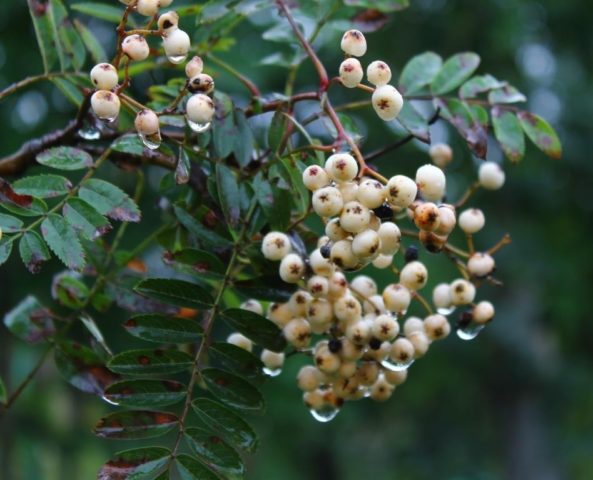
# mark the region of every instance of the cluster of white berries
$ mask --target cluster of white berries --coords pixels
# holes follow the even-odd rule
[[[367,79],[375,87],[372,97],[372,105],[377,115],[384,121],[394,120],[399,114],[403,106],[403,97],[395,87],[389,84],[392,77],[391,69],[387,63],[377,59],[369,64],[366,71]],[[341,42],[341,48],[348,57],[341,64],[339,68],[339,75],[343,85],[348,88],[356,88],[362,80],[364,75],[363,67],[358,59],[353,57],[362,57],[367,51],[366,40],[362,32],[355,30],[350,30],[344,33]]]

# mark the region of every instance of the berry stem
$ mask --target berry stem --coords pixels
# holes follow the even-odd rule
[[[507,245],[513,242],[512,241],[510,236],[508,233],[503,236],[501,240],[487,251],[487,253],[491,255],[495,253],[501,248],[506,245]]]
[[[428,301],[420,294],[416,291],[414,292],[413,293],[413,298],[417,300],[424,308],[427,311],[428,315],[432,315],[434,313]]]
[[[477,181],[471,184],[463,195],[454,205],[457,208],[463,206],[480,187],[480,183]]]

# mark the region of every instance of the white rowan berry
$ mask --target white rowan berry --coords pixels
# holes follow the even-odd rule
[[[343,361],[340,366],[338,373],[340,377],[345,379],[349,379],[355,375],[357,369],[357,365],[355,361]],[[358,381],[356,378],[356,385],[358,388]]]
[[[404,101],[402,96],[396,88],[391,85],[383,85],[376,88],[372,95],[372,105],[377,115],[384,121],[390,121],[395,119],[399,114],[403,106]]]
[[[371,211],[370,214],[369,228],[373,230],[378,232],[380,228],[381,224],[381,219],[375,215],[375,213]]]
[[[295,318],[288,323],[283,329],[284,336],[288,343],[298,349],[306,348],[309,344],[311,339],[311,328],[309,323],[304,318]]]
[[[185,60],[191,46],[191,41],[189,35],[184,31],[178,28],[177,28],[167,32],[163,39],[163,45],[165,52],[171,63],[179,63]]]
[[[359,381],[361,385],[367,386],[371,386],[377,379],[380,373],[380,369],[376,362],[364,362],[359,365],[356,374],[356,376]]]
[[[483,213],[480,209],[475,208],[471,208],[464,211],[460,214],[458,219],[459,227],[467,234],[475,234],[483,228],[485,224],[485,217]]]
[[[233,333],[227,337],[227,343],[234,345],[247,351],[251,352],[253,348],[253,344],[251,340],[240,333]]]
[[[152,17],[156,15],[158,11],[160,4],[160,0],[138,0],[136,5],[136,9],[138,13],[144,16]]]
[[[110,121],[114,120],[119,114],[121,104],[118,96],[110,91],[104,90],[98,90],[91,96],[91,107],[96,116],[100,119]]]
[[[309,291],[314,298],[320,298],[328,296],[329,282],[327,278],[319,275],[315,275],[309,278],[307,283],[307,287]]]
[[[501,188],[504,184],[505,180],[505,174],[501,167],[495,162],[488,161],[481,164],[478,175],[479,181],[481,186],[486,189],[491,190],[497,190]]]
[[[450,285],[446,283],[441,283],[434,287],[432,295],[432,299],[434,306],[438,309],[447,309],[451,307],[452,300],[451,297]]]
[[[297,375],[297,382],[298,388],[305,392],[309,392],[313,391],[318,388],[322,381],[323,377],[320,372],[316,367],[309,365],[302,367],[299,371]]]
[[[428,315],[424,320],[424,331],[430,340],[438,340],[446,337],[449,335],[451,328],[449,323],[446,318],[442,315],[438,314]]]
[[[438,167],[430,164],[427,164],[417,169],[415,180],[418,186],[418,188],[424,200],[435,202],[439,201],[445,196],[446,182],[446,177],[442,170]]]
[[[284,327],[293,317],[293,316],[287,304],[277,303],[271,303],[268,308],[266,316],[268,319],[274,323],[279,327]]]
[[[340,226],[348,232],[354,233],[358,233],[368,228],[370,221],[370,210],[359,202],[353,201],[345,204],[340,216]]]
[[[435,233],[442,235],[449,235],[453,230],[457,222],[455,211],[455,207],[451,205],[447,205],[443,204],[438,207],[439,217],[438,227],[436,228]]]
[[[170,6],[173,2],[173,0],[160,0],[160,7],[162,8],[166,8]]]
[[[333,319],[333,304],[326,300],[321,298],[315,298],[308,305],[306,317],[311,325],[313,333],[323,333],[330,327]]]
[[[407,338],[412,332],[419,331],[424,332],[424,325],[423,320],[417,317],[412,316],[407,319],[406,320],[403,325],[403,333]]]
[[[478,324],[482,325],[491,321],[494,316],[495,312],[494,307],[491,302],[485,301],[481,301],[473,308],[472,313],[472,320]]]
[[[353,29],[345,32],[342,38],[341,43],[341,48],[347,55],[351,55],[356,57],[360,57],[365,54],[367,49],[367,45],[366,40],[363,34],[358,30]]]
[[[267,260],[277,261],[281,260],[292,251],[291,243],[289,237],[283,233],[274,231],[267,233],[262,242],[261,249],[263,255]]]
[[[122,44],[122,50],[131,60],[136,61],[142,61],[148,58],[150,52],[150,48],[145,38],[140,35],[135,34],[127,36],[123,41]]]
[[[351,240],[341,240],[334,243],[330,251],[330,258],[332,262],[340,268],[349,269],[355,268],[359,263],[359,259],[353,252]]]
[[[346,338],[342,338],[341,343],[342,347],[339,353],[342,359],[346,362],[355,362],[363,356],[364,351],[364,347],[356,344]]]
[[[425,355],[430,345],[430,340],[426,334],[422,331],[415,331],[406,336],[406,337],[412,344],[414,348],[414,358],[419,358]]]
[[[366,72],[368,81],[372,84],[376,86],[382,86],[387,84],[390,82],[392,75],[389,65],[385,62],[378,60],[370,63],[367,68]]]
[[[239,308],[243,310],[249,311],[258,315],[263,315],[263,307],[261,303],[257,300],[255,299],[249,299],[242,303],[241,304]]]
[[[381,206],[385,201],[387,194],[385,187],[377,180],[369,179],[364,179],[359,185],[357,190],[356,199],[363,205],[370,209],[373,209]]]
[[[339,68],[339,76],[341,80],[343,85],[348,88],[355,88],[361,81],[364,75],[363,69],[361,65],[359,60],[355,58],[348,58],[342,62]]]
[[[386,369],[382,369],[382,373],[386,381],[392,385],[397,386],[403,384],[407,378],[408,371],[407,369],[403,370],[394,371]]]
[[[406,264],[400,272],[400,282],[406,287],[411,290],[419,290],[426,285],[428,278],[428,272],[424,264],[419,261],[413,261]]]
[[[332,374],[338,371],[339,367],[340,369],[341,361],[340,356],[331,352],[326,344],[321,347],[322,348],[316,349],[315,356],[315,364],[318,370],[326,374]]]
[[[387,341],[380,343],[379,348],[368,348],[363,356],[363,360],[381,362],[385,360],[388,356],[390,352],[391,346],[390,342]],[[372,336],[370,340],[374,343],[380,341]],[[370,323],[372,329],[372,322],[368,322]]]
[[[334,272],[329,279],[329,294],[330,298],[336,299],[342,297],[347,293],[348,289],[348,282],[346,278],[342,272]]]
[[[340,370],[338,370],[337,374],[339,378],[332,383],[333,390],[337,397],[344,399],[353,399],[357,393],[359,389],[359,383],[357,378],[352,376],[345,378],[339,374]]]
[[[336,185],[342,195],[344,203],[346,203],[357,200],[357,196],[359,185],[355,182],[340,182]]]
[[[174,11],[169,11],[159,16],[157,24],[160,31],[168,33],[173,29],[178,27],[179,19],[179,15]]]
[[[282,259],[280,264],[279,271],[280,276],[284,282],[289,283],[297,283],[303,276],[305,272],[305,265],[301,257],[294,253],[290,253]]]
[[[283,367],[285,359],[285,354],[271,351],[264,348],[261,353],[260,358],[262,362],[266,368],[272,371],[278,371]]]
[[[398,313],[405,313],[410,305],[411,299],[411,294],[408,288],[401,284],[390,284],[384,289],[382,294],[385,306],[388,311]]]
[[[303,183],[307,189],[311,191],[315,191],[321,188],[329,185],[330,181],[329,177],[325,170],[321,167],[317,165],[309,165],[303,172],[302,177]]]
[[[314,273],[326,277],[330,277],[334,270],[334,267],[329,259],[322,256],[320,249],[315,249],[311,254],[309,258],[309,263]]]
[[[372,262],[373,266],[378,269],[385,269],[390,267],[393,263],[393,255],[391,255],[379,254]]]
[[[346,294],[335,301],[333,305],[335,318],[342,322],[349,323],[359,321],[362,316],[362,307],[359,301],[351,294]]]
[[[185,72],[188,79],[194,78],[196,76],[202,73],[204,64],[202,59],[198,56],[194,56],[185,66]]]
[[[473,302],[476,293],[476,289],[474,285],[470,282],[464,279],[457,279],[451,283],[450,288],[451,296],[451,300],[453,305],[460,305],[469,304]]]
[[[439,168],[443,169],[450,164],[453,158],[453,152],[451,148],[448,144],[440,143],[431,146],[429,150],[429,154],[434,164]]]
[[[111,90],[117,86],[118,82],[118,74],[116,68],[112,65],[108,63],[99,63],[93,67],[90,73],[90,77],[93,84],[98,90]]]
[[[308,292],[304,290],[298,290],[292,294],[287,304],[291,312],[294,317],[304,317],[306,314],[310,304],[313,299],[312,295]]]
[[[187,85],[187,89],[192,93],[201,93],[207,95],[214,91],[215,85],[213,78],[209,75],[205,73],[200,73],[190,79]]]
[[[354,255],[361,259],[369,259],[376,256],[381,246],[381,241],[379,235],[375,230],[367,229],[357,234],[352,241],[352,251]]]
[[[338,189],[334,187],[329,186],[318,189],[314,192],[312,198],[312,204],[313,208],[318,215],[322,217],[330,217],[338,214],[341,212],[344,205],[342,195]]]
[[[433,231],[437,229],[440,223],[440,216],[438,207],[434,203],[430,202],[425,202],[417,207],[414,211],[414,222],[417,227],[422,230],[427,231]]]
[[[392,344],[389,354],[389,358],[394,361],[403,364],[411,362],[413,360],[415,353],[414,345],[412,343],[409,339],[401,337],[396,339]]]
[[[495,262],[493,257],[487,253],[477,252],[472,255],[468,260],[467,267],[470,274],[476,277],[486,277],[494,271],[495,267]]]
[[[186,106],[186,114],[189,121],[196,124],[203,125],[210,123],[212,121],[215,111],[214,103],[212,99],[206,95],[202,94],[194,94],[188,100]]]
[[[384,402],[388,400],[392,395],[394,390],[394,386],[387,382],[383,376],[380,376],[375,383],[371,386],[370,393],[370,398],[375,401],[380,402]]]
[[[325,232],[331,241],[335,242],[346,239],[351,235],[343,229],[340,224],[340,218],[334,218],[327,223],[325,228]]]
[[[393,255],[399,250],[400,246],[401,236],[401,232],[399,228],[395,223],[391,222],[383,222],[380,227],[378,232],[381,242],[380,253],[386,255]]]
[[[307,408],[314,411],[316,410],[320,410],[324,407],[325,403],[322,392],[319,390],[312,391],[308,391],[303,394],[303,401]]]
[[[350,283],[352,289],[355,294],[360,296],[363,298],[369,298],[377,294],[378,288],[376,283],[371,277],[364,275],[357,275]]]
[[[390,178],[387,185],[388,200],[390,204],[403,208],[407,208],[416,198],[418,187],[412,179],[403,175],[397,175]]]
[[[399,325],[393,315],[387,314],[381,314],[376,317],[373,322],[372,329],[372,335],[376,338],[382,341],[391,341],[398,335],[400,330]]]
[[[159,118],[153,110],[148,109],[144,109],[139,111],[135,119],[134,123],[136,130],[139,134],[144,136],[153,135],[159,132]]]
[[[325,169],[330,178],[335,181],[344,182],[352,181],[356,176],[358,172],[358,165],[354,157],[346,153],[337,153],[330,156],[325,163]]]
[[[383,300],[382,295],[376,294],[369,297],[363,301],[363,312],[366,314],[370,314],[379,315],[387,312]]]

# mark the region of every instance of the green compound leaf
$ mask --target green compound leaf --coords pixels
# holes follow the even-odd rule
[[[124,323],[124,326],[130,334],[148,341],[163,343],[194,343],[200,340],[204,334],[203,329],[197,320],[172,317],[156,314],[147,314],[133,317]]]
[[[229,168],[219,162],[216,166],[216,178],[219,200],[226,218],[231,226],[235,228],[237,227],[241,213],[239,189],[237,181],[233,173]]]
[[[517,113],[517,117],[524,131],[530,140],[544,153],[548,156],[554,159],[560,159],[562,155],[562,147],[559,138],[553,128],[544,119],[537,115],[526,111]]]
[[[29,231],[24,234],[19,243],[19,252],[22,260],[26,267],[31,273],[35,274],[40,271],[42,263],[47,261],[51,258],[50,253],[45,243],[37,233],[33,231]]]
[[[103,417],[96,425],[94,429],[94,434],[102,438],[113,439],[137,439],[158,437],[165,434],[178,425],[179,421],[178,417],[172,413],[142,410],[132,411],[116,412]]]
[[[199,461],[185,454],[177,455],[176,464],[179,475],[182,480],[221,480],[223,479]]]
[[[236,308],[226,310],[221,314],[221,318],[234,329],[246,336],[262,347],[272,351],[279,352],[283,351],[286,346],[286,341],[281,331],[274,323],[260,315],[250,311]]]
[[[488,73],[484,75],[476,76],[468,80],[460,87],[459,92],[460,98],[475,98],[478,94],[506,86],[506,82],[500,81]]]
[[[49,3],[38,0],[27,0],[34,28],[44,67],[45,73],[49,73],[58,60],[57,49],[57,38],[51,15],[50,14]]]
[[[29,195],[41,198],[49,198],[62,196],[68,193],[72,187],[72,185],[70,181],[64,177],[56,175],[36,175],[19,179],[13,183],[14,191],[23,195]]]
[[[140,479],[159,470],[167,464],[170,460],[171,452],[167,448],[157,447],[143,447],[119,452],[111,459],[103,465],[98,473],[97,480],[109,480]]]
[[[430,133],[428,120],[417,111],[410,102],[404,102],[402,109],[396,120],[411,134],[423,142],[430,143]]]
[[[201,371],[201,375],[207,387],[213,395],[228,405],[237,409],[249,411],[257,413],[263,411],[265,405],[264,400],[260,392],[253,386],[245,380],[231,373],[215,368],[206,368]]]
[[[399,80],[399,85],[402,95],[409,95],[418,92],[424,87],[430,84],[442,67],[442,58],[438,55],[432,52],[427,52],[414,57],[405,65]]]
[[[218,435],[208,430],[200,428],[187,428],[184,433],[188,444],[200,460],[210,468],[232,478],[242,477],[245,472],[245,468],[241,459],[237,452],[230,446]]]
[[[519,121],[514,113],[501,107],[496,106],[491,109],[493,127],[495,136],[501,147],[506,157],[513,162],[517,162],[521,160],[525,153],[525,142],[523,130]]]
[[[94,240],[110,231],[112,227],[108,220],[104,216],[99,213],[87,202],[79,198],[70,198],[63,207],[62,212],[65,219],[70,225],[84,237],[89,240]]]
[[[184,399],[187,393],[187,387],[183,384],[175,381],[165,380],[154,380],[139,379],[135,380],[127,380],[115,383],[106,388],[104,394],[104,398],[111,403],[118,405],[127,407],[146,408],[151,408],[174,404],[179,402]]]
[[[45,166],[61,170],[70,171],[86,169],[93,165],[93,159],[88,153],[78,148],[62,146],[63,147],[54,147],[46,150],[37,155],[36,159],[38,163]]]
[[[111,358],[107,365],[110,370],[117,373],[131,375],[155,375],[170,374],[184,371],[193,365],[193,358],[186,353],[176,350],[158,350],[143,349],[141,350],[133,350],[120,353]]]
[[[232,344],[224,342],[210,344],[208,351],[212,366],[220,366],[224,369],[232,372],[247,379],[253,383],[260,383],[265,380],[265,376],[263,372],[264,365],[258,357],[242,348]]]
[[[77,236],[76,232],[71,225],[64,220],[64,218],[56,214],[51,214],[41,223],[41,231],[44,239],[50,248],[63,263],[70,269],[79,271],[83,269],[85,265],[85,258],[84,251]]]
[[[135,202],[122,190],[118,187],[106,181],[97,179],[91,179],[84,183],[79,192],[80,197],[95,208],[100,213],[116,220],[131,222],[139,222],[141,217],[140,212]]]
[[[18,232],[23,228],[24,222],[17,218],[10,215],[0,213],[0,227],[3,233],[14,233]]]
[[[450,92],[459,86],[469,78],[473,74],[480,64],[480,58],[477,54],[470,52],[464,52],[455,55],[447,59],[431,83],[431,91],[436,95],[441,95]]]
[[[55,329],[50,311],[40,303],[36,297],[29,295],[18,304],[4,316],[4,323],[10,332],[19,338],[30,343],[34,343],[46,338],[54,333]]]
[[[140,282],[135,286],[134,290],[142,295],[173,305],[189,308],[202,308],[211,306],[214,300],[209,292],[197,285],[183,280],[159,278],[150,278]]]

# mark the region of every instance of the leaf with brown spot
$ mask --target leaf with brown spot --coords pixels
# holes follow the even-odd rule
[[[447,99],[435,98],[433,101],[435,108],[441,108],[441,116],[455,127],[461,136],[466,140],[468,147],[472,150],[474,154],[480,158],[485,158],[487,151],[487,143],[488,139],[487,132],[480,122],[475,118],[465,102],[454,99]]]
[[[556,159],[560,159],[562,155],[562,148],[560,140],[553,128],[542,117],[530,112],[522,111],[516,114],[524,131],[530,140],[543,152],[550,157]]]
[[[200,340],[204,334],[203,329],[198,321],[193,319],[185,319],[156,314],[146,314],[133,317],[124,323],[124,327],[130,334],[148,341],[163,343],[172,343],[176,344],[185,343],[194,343]]]
[[[37,233],[33,231],[29,231],[24,234],[19,242],[19,252],[22,260],[29,272],[35,274],[40,272],[42,263],[51,259],[50,253],[45,243]]]
[[[513,112],[495,105],[491,111],[494,134],[501,147],[506,157],[513,162],[518,162],[525,155],[525,144],[524,133],[517,117]]]
[[[141,447],[116,453],[114,457],[103,465],[98,473],[97,480],[127,480],[133,477],[147,475],[157,471],[163,467],[169,462],[171,454],[170,449],[159,447]]]
[[[245,468],[241,459],[237,452],[222,439],[219,434],[202,428],[187,428],[184,433],[187,441],[190,447],[201,461],[214,470],[219,472],[224,475],[235,477],[242,477],[245,472]]]
[[[116,412],[103,417],[94,428],[94,434],[102,438],[113,439],[137,439],[158,437],[165,434],[178,425],[179,421],[178,417],[174,413],[143,410]]]
[[[111,403],[126,407],[147,408],[151,408],[174,404],[179,402],[184,399],[187,393],[185,385],[179,382],[167,380],[158,380],[137,379],[133,380],[126,380],[114,383],[105,389],[104,398]]]
[[[48,337],[55,333],[55,329],[52,312],[41,304],[36,297],[29,295],[18,304],[4,316],[4,323],[10,332],[19,338],[30,343],[35,343]]]
[[[262,413],[265,407],[264,399],[258,389],[245,380],[229,372],[215,368],[206,368],[201,371],[201,375],[207,387],[213,395],[231,407],[256,413]]]
[[[177,456],[176,461],[176,466],[181,480],[221,480],[221,478],[209,468],[197,460],[188,455],[182,454]]]
[[[78,195],[100,213],[116,220],[132,222],[139,222],[141,217],[140,212],[135,202],[122,190],[118,187],[108,182],[98,179],[90,179],[83,184]]]
[[[386,25],[390,18],[384,13],[376,9],[372,8],[361,11],[351,18],[351,21],[357,29],[365,33],[378,31]]]
[[[0,178],[0,203],[8,203],[13,204],[20,207],[27,208],[30,206],[33,201],[33,197],[30,195],[25,195],[17,194],[12,187],[10,183],[2,178]]]
[[[254,354],[232,344],[225,342],[219,342],[209,345],[208,352],[212,366],[219,366],[229,371],[231,371],[255,384],[260,384],[264,382],[266,377],[263,372],[264,365],[260,359]]]
[[[191,356],[184,352],[176,350],[154,350],[146,349],[144,350],[130,350],[116,355],[111,358],[107,365],[110,370],[120,374],[135,375],[156,375],[177,373],[186,370],[193,365],[193,360]]]

